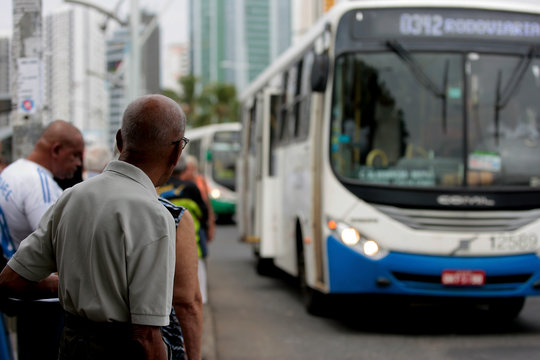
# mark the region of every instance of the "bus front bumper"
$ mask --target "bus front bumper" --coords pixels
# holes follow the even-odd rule
[[[343,244],[333,236],[329,236],[327,240],[328,262],[330,293],[367,294],[384,294],[455,297],[515,297],[540,295],[540,258],[535,254],[530,254],[507,256],[478,257],[434,256],[391,252],[380,260],[369,259]],[[485,275],[485,285],[473,286],[467,286],[443,285],[441,279],[444,270],[484,271]]]
[[[236,207],[236,203],[232,201],[228,201],[215,199],[211,198],[211,205],[213,210],[215,214],[220,215],[234,215],[235,213]]]

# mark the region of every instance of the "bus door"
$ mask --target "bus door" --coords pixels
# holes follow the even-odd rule
[[[248,195],[250,192],[251,183],[255,179],[250,177],[250,169],[248,165],[251,148],[254,147],[254,126],[256,118],[255,114],[256,108],[256,101],[254,103],[242,109],[242,125],[243,129],[241,138],[242,150],[236,162],[236,185],[238,202],[236,212],[237,217],[236,220],[241,240],[247,242],[249,241],[248,237],[253,235],[253,229],[250,225],[249,204],[250,199]]]
[[[274,258],[276,250],[276,239],[279,233],[279,223],[280,219],[279,208],[279,202],[280,198],[279,193],[278,180],[276,176],[277,164],[277,159],[276,152],[278,129],[277,114],[279,96],[279,92],[273,89],[268,89],[263,93],[262,120],[262,127],[256,130],[261,132],[261,140],[260,142],[261,150],[256,152],[260,157],[257,162],[258,166],[257,170],[256,203],[256,228],[260,230],[260,256],[264,258]]]

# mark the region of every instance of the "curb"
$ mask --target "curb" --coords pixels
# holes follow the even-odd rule
[[[201,347],[202,347],[201,351],[203,360],[217,360],[216,346],[215,341],[215,332],[213,315],[211,305],[208,303],[203,305],[203,325]]]

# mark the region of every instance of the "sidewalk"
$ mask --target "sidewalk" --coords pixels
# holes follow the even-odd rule
[[[217,360],[216,346],[215,341],[215,336],[214,321],[211,306],[209,302],[203,306],[203,322],[202,345],[202,360]]]

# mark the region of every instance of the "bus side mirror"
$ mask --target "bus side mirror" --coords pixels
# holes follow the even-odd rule
[[[317,92],[325,92],[329,73],[329,56],[327,52],[320,54],[316,55],[313,62],[311,72],[311,85],[312,91]]]

